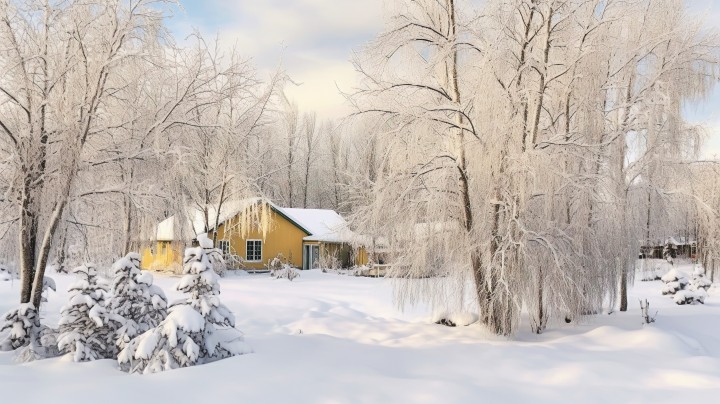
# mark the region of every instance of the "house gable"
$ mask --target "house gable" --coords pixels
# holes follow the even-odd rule
[[[224,240],[228,241],[230,253],[239,257],[246,261],[242,264],[247,268],[258,269],[266,267],[269,261],[278,256],[294,266],[302,266],[302,248],[303,238],[311,233],[280,210],[274,207],[270,210],[269,227],[264,233],[259,227],[246,230],[245,234],[239,230],[237,224],[240,219],[239,214],[221,224],[217,229],[217,241]],[[248,261],[248,240],[260,240],[261,260]],[[251,246],[253,253],[258,243],[253,242]],[[215,231],[211,231],[207,236],[213,239]]]

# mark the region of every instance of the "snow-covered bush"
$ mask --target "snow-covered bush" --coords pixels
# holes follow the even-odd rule
[[[0,330],[0,332],[8,331],[8,334],[0,344],[0,350],[5,351],[10,351],[27,346],[32,343],[34,334],[37,335],[37,331],[40,327],[39,315],[37,311],[32,303],[24,303],[6,313],[3,317],[4,323]]]
[[[285,260],[282,254],[278,254],[277,256],[269,260],[267,266],[268,270],[272,272],[272,271],[281,269],[282,268],[285,261]]]
[[[353,276],[369,276],[370,270],[369,266],[361,265],[359,266],[355,266],[351,269],[349,274]]]
[[[295,268],[290,265],[281,253],[276,256],[272,259],[268,261],[267,267],[270,272],[270,275],[276,279],[287,279],[291,281],[300,275],[299,271]]]
[[[685,290],[680,290],[673,296],[673,300],[677,305],[695,304],[699,303],[704,304],[707,294],[703,289],[697,291]]]
[[[0,333],[7,333],[0,342],[0,351],[10,351],[17,350],[17,360],[23,362],[50,357],[57,356],[58,352],[56,344],[56,334],[54,330],[41,324],[37,310],[32,303],[25,303],[10,311],[3,316],[3,324],[0,328]]]
[[[456,311],[452,312],[438,312],[433,315],[433,322],[436,324],[443,325],[451,327],[462,326],[467,326],[474,323],[478,321],[479,318],[477,314],[466,311]]]
[[[116,331],[115,343],[120,349],[124,348],[131,339],[156,326],[167,317],[167,299],[162,289],[157,286],[153,285],[153,278],[151,273],[140,270],[140,255],[136,253],[129,253],[114,264],[112,268],[113,272],[112,296],[108,302],[107,308],[122,325]]]
[[[702,290],[704,291],[708,291],[712,285],[712,282],[706,278],[701,268],[698,268],[694,271],[693,278],[690,280],[688,288],[691,291],[698,291]]]
[[[130,372],[151,373],[201,364],[249,352],[240,331],[234,328],[235,324],[234,316],[218,297],[219,292],[218,275],[214,272],[209,258],[202,247],[186,249],[183,262],[184,275],[176,289],[189,295],[187,299],[173,304],[166,319],[157,326],[131,340],[118,356],[120,365],[128,367]]]
[[[287,279],[291,281],[296,278],[300,276],[300,274],[298,270],[287,263],[283,263],[280,268],[276,269],[271,269],[271,276],[277,279]]]
[[[679,282],[670,282],[665,284],[665,285],[660,292],[664,295],[674,295],[679,291],[683,290],[684,289],[684,285]]]
[[[339,258],[334,254],[324,254],[319,258],[318,263],[319,267],[322,268],[322,272],[336,272],[342,268],[342,264]]]
[[[106,310],[106,300],[108,296],[108,287],[98,279],[96,268],[90,264],[75,268],[72,272],[76,274],[78,279],[69,289],[71,294],[67,305],[62,308],[57,340],[58,347],[62,352],[71,354],[74,361],[79,362],[113,357],[117,351],[114,341],[114,331],[120,326],[120,321]]]
[[[370,266],[363,265],[359,266],[355,266],[350,269],[349,274],[353,276],[364,277],[383,277],[388,276],[388,274],[383,267],[377,266]]]
[[[660,278],[666,284],[661,291],[663,295],[674,295],[679,291],[684,290],[688,283],[687,278],[674,269],[672,269]]]
[[[675,303],[680,305],[704,303],[707,296],[706,290],[711,286],[711,283],[705,279],[701,271],[696,270],[692,280],[689,282],[685,276],[674,269],[672,269],[660,279],[666,284],[662,290],[662,295],[671,295]]]
[[[37,310],[32,303],[24,303],[6,313],[3,317],[3,322],[0,328],[0,334],[7,333],[0,342],[0,351],[9,351],[21,349],[18,353],[18,360],[23,362],[38,359],[57,356],[58,352],[56,341],[57,331],[41,324]],[[47,302],[48,290],[56,291],[56,284],[52,278],[45,276],[43,280],[43,289],[41,297],[41,303]]]
[[[666,283],[674,282],[678,281],[679,282],[683,280],[684,280],[685,285],[687,282],[686,277],[678,272],[678,271],[674,269],[670,269],[666,274],[661,277],[661,280]]]

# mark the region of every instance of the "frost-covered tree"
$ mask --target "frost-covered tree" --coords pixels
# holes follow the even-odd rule
[[[105,145],[107,130],[124,125],[113,110],[122,100],[114,89],[126,88],[130,79],[127,68],[151,53],[161,37],[163,13],[161,2],[144,0],[136,1],[112,0],[55,2],[33,1],[0,1],[0,106],[0,132],[3,148],[9,151],[12,180],[5,194],[10,195],[17,213],[18,254],[21,277],[21,304],[30,302],[39,307],[45,270],[54,236],[72,200],[84,193],[77,190],[79,183],[95,188],[101,181],[87,181],[83,174],[85,157]]]
[[[668,224],[663,231],[675,226],[671,219],[690,193],[676,187],[689,161],[696,157],[697,131],[683,121],[680,107],[685,100],[704,96],[717,75],[717,38],[686,17],[682,1],[520,0],[474,4],[469,1],[399,0],[391,2],[386,30],[355,61],[363,86],[352,97],[358,116],[377,120],[381,149],[376,179],[358,183],[356,222],[366,234],[380,234],[393,263],[391,271],[397,280],[399,304],[428,300],[440,310],[462,310],[473,305],[480,313],[480,321],[500,335],[515,332],[522,309],[528,309],[533,332],[543,332],[550,319],[570,318],[627,307],[627,288],[632,283],[639,242],[655,222]],[[431,283],[413,280],[438,274]],[[657,217],[648,226],[647,213]]]
[[[712,160],[693,165],[692,174],[693,193],[696,197],[694,203],[693,221],[695,225],[697,258],[702,266],[705,275],[711,283],[718,279],[717,271],[720,267],[720,190],[717,185],[720,181],[720,164]]]
[[[153,284],[152,274],[140,270],[140,255],[136,253],[129,253],[123,258],[117,261],[113,266],[114,277],[112,285],[112,294],[107,304],[107,310],[114,315],[115,319],[121,322],[121,326],[115,331],[115,342],[119,349],[123,349],[133,338],[156,326],[167,317],[167,299],[162,289]]]
[[[130,372],[151,373],[206,363],[249,352],[240,331],[235,328],[235,318],[228,308],[219,301],[219,277],[213,270],[208,257],[202,247],[186,249],[184,256],[183,276],[176,289],[189,295],[186,300],[175,303],[170,307],[168,316],[158,326],[131,340],[118,356],[118,363],[129,368]]]
[[[109,295],[108,287],[98,277],[96,269],[91,263],[74,269],[77,279],[69,288],[70,295],[68,303],[61,310],[57,340],[58,348],[65,353],[69,353],[75,362],[88,361],[114,357],[117,352],[114,339],[114,333],[122,320],[109,312],[106,306]]]

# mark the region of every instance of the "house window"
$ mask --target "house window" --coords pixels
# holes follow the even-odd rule
[[[262,262],[262,240],[246,240],[246,261],[251,262]]]
[[[162,242],[161,245],[161,250],[160,254],[162,255],[166,255],[167,253],[167,244],[166,242]]]
[[[223,255],[226,255],[230,253],[230,244],[228,240],[219,240],[218,243],[218,247],[221,251]]]

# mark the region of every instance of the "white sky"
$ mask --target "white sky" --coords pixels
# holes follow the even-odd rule
[[[186,0],[181,3],[186,11],[179,11],[169,25],[176,35],[183,38],[194,26],[210,37],[219,33],[222,40],[229,45],[236,44],[242,54],[253,57],[259,68],[270,70],[277,66],[281,59],[284,67],[294,81],[303,84],[288,90],[288,94],[297,101],[301,110],[316,110],[323,117],[340,117],[348,111],[338,90],[350,91],[355,81],[354,69],[349,61],[352,53],[374,37],[382,28],[382,0]]]
[[[209,37],[218,34],[227,45],[236,44],[243,55],[253,57],[259,68],[271,70],[281,61],[286,70],[300,86],[289,89],[288,94],[297,101],[302,110],[316,110],[321,117],[339,117],[348,111],[338,90],[351,91],[356,77],[350,61],[353,50],[358,50],[382,29],[383,0],[181,0],[184,10],[179,10],[170,22],[171,29],[178,38],[186,36],[194,26]],[[707,126],[709,134],[704,157],[720,156],[720,87],[713,94],[707,101],[687,106],[686,114],[689,121]],[[720,0],[686,0],[691,12],[704,19],[708,25],[720,29]]]

